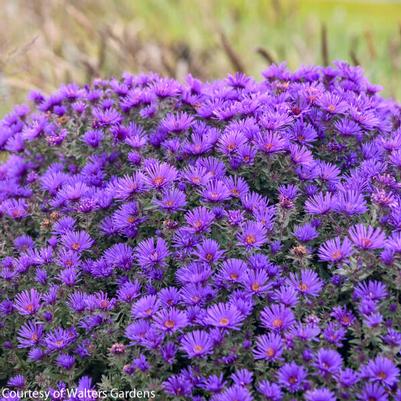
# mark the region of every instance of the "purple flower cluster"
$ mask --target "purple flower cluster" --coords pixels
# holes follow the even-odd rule
[[[0,367],[0,385],[16,389],[45,385],[52,391],[76,385],[78,389],[142,387],[153,390],[163,399],[227,401],[326,401],[345,400],[382,401],[401,400],[401,178],[401,106],[378,95],[379,88],[367,82],[361,69],[339,62],[332,67],[304,67],[293,74],[283,65],[269,67],[260,82],[240,73],[206,84],[190,76],[184,84],[152,74],[94,81],[90,86],[65,85],[49,96],[34,92],[26,105],[18,106],[0,122],[0,148],[7,158],[0,167]]]

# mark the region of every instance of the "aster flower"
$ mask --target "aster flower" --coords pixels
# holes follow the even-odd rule
[[[0,203],[0,212],[2,212],[7,215],[11,218],[15,220],[17,220],[22,219],[30,215],[29,214],[28,209],[28,205],[25,199],[8,199]]]
[[[229,155],[236,151],[244,145],[247,141],[246,137],[241,131],[233,130],[228,130],[222,135],[221,135],[218,141],[218,148],[224,155]]]
[[[234,400],[241,401],[252,401],[252,397],[249,391],[249,390],[244,387],[237,385],[232,385],[234,386],[230,387],[221,393],[217,398],[218,401],[230,401]]]
[[[294,235],[297,240],[301,242],[307,242],[317,238],[319,234],[315,227],[312,224],[308,223],[301,226],[297,226],[294,231]]]
[[[345,307],[340,306],[336,306],[331,314],[331,316],[337,319],[337,320],[342,326],[347,327],[351,326],[355,320],[355,317],[352,312],[351,312]]]
[[[223,181],[213,180],[209,180],[206,184],[202,193],[203,198],[207,201],[215,203],[216,202],[222,202],[229,199],[232,195],[226,186]]]
[[[202,357],[206,355],[211,353],[213,349],[213,343],[208,332],[200,330],[195,330],[184,335],[181,340],[181,347],[186,354],[187,354],[189,358]]]
[[[382,356],[378,356],[373,360],[369,361],[369,362],[362,370],[363,376],[367,377],[370,381],[379,383],[384,386],[391,386],[397,383],[400,372],[396,365],[391,360],[387,358]]]
[[[41,294],[37,290],[32,288],[30,291],[26,290],[20,293],[15,297],[15,301],[14,306],[17,311],[22,315],[35,315],[39,310],[41,306]]]
[[[198,263],[194,262],[196,263],[191,263],[183,267],[176,271],[176,277],[178,281],[185,285],[190,284],[205,284],[206,282],[212,274],[212,271],[210,265],[205,263]]]
[[[90,130],[86,132],[85,133],[82,139],[83,142],[93,148],[98,148],[103,139],[104,135],[102,131],[98,129],[94,129],[96,130]]]
[[[283,305],[274,304],[269,307],[264,308],[261,314],[261,322],[263,326],[269,329],[276,331],[283,331],[291,327],[295,323],[295,318],[293,312],[288,308]]]
[[[170,333],[172,333],[182,329],[188,324],[186,313],[175,308],[170,308],[167,310],[162,310],[156,313],[154,317],[155,326],[161,330]]]
[[[222,303],[217,304],[213,305],[207,309],[206,316],[204,320],[205,324],[210,325],[216,327],[225,328],[234,330],[238,330],[241,324],[245,317],[239,312],[237,308],[231,305],[226,304]]]
[[[259,382],[258,387],[258,392],[262,394],[265,398],[266,399],[270,401],[281,401],[282,399],[282,392],[279,385],[272,383],[267,380],[263,380]]]
[[[94,242],[86,231],[68,231],[60,237],[63,245],[68,249],[72,250],[76,252],[82,252],[86,250],[90,249]]]
[[[315,366],[323,376],[336,374],[341,368],[342,364],[342,359],[339,353],[334,350],[321,348],[317,353],[315,359]]]
[[[117,268],[125,270],[129,270],[132,268],[134,256],[134,253],[131,247],[123,243],[119,243],[114,245],[106,250],[104,257],[106,262],[112,266],[117,269]]]
[[[207,172],[209,171],[204,167],[200,166],[190,166],[185,169],[183,169],[181,174],[182,178],[189,182],[191,184],[197,186],[202,186],[206,185],[207,182],[212,179],[213,176],[211,172]]]
[[[306,166],[310,166],[313,165],[314,160],[312,154],[310,150],[304,146],[300,146],[293,144],[291,145],[290,145],[288,149],[290,153],[291,161],[296,165]]]
[[[129,202],[124,204],[118,209],[114,212],[111,218],[112,228],[130,237],[135,236],[138,226],[143,220],[140,218],[138,204],[135,202]]]
[[[303,295],[318,296],[323,286],[323,282],[322,281],[315,272],[309,269],[302,269],[300,275],[296,275],[295,273],[291,273],[289,278],[288,283],[293,286],[294,289],[298,291]]]
[[[148,186],[153,189],[159,190],[167,187],[176,180],[178,173],[175,167],[171,166],[166,163],[154,163],[147,167],[145,171],[146,171],[145,181]]]
[[[359,224],[350,228],[349,233],[350,238],[355,245],[359,248],[364,250],[371,249],[376,249],[384,247],[386,238],[384,232],[378,228],[376,229],[370,226],[366,226]]]
[[[119,112],[115,109],[111,107],[109,107],[104,110],[99,108],[94,108],[93,111],[93,116],[97,126],[102,127],[106,127],[116,125],[120,123],[122,119],[122,117]]]
[[[347,109],[349,107],[346,102],[343,101],[340,96],[334,94],[328,93],[321,96],[318,101],[319,106],[329,113],[334,114],[334,113],[339,114],[344,113]]]
[[[186,221],[189,226],[190,231],[196,233],[207,231],[213,222],[215,217],[213,213],[204,207],[196,207],[186,214]]]
[[[59,354],[56,359],[56,363],[59,367],[64,369],[67,370],[71,370],[75,363],[75,357],[71,355],[65,354]]]
[[[346,330],[341,326],[336,323],[330,322],[323,332],[323,335],[326,341],[338,347],[342,347],[342,342],[345,338],[346,334]]]
[[[181,297],[180,291],[174,287],[166,287],[159,291],[158,295],[161,302],[163,306],[168,307],[176,306],[180,301]]]
[[[148,295],[143,297],[142,297],[137,301],[133,304],[131,311],[131,316],[138,318],[147,318],[152,316],[159,310],[160,306],[160,302],[155,295]]]
[[[247,270],[244,275],[241,281],[246,290],[253,294],[259,294],[264,293],[271,288],[272,284],[268,282],[269,277],[265,270]]]
[[[166,191],[162,194],[162,200],[155,199],[153,203],[163,210],[170,212],[175,212],[182,209],[186,206],[186,197],[185,193],[175,188],[171,188]]]
[[[8,380],[7,385],[13,388],[22,389],[24,388],[26,384],[26,380],[24,376],[22,375],[17,375],[12,377]]]
[[[280,303],[288,307],[293,307],[297,305],[298,303],[298,294],[300,293],[291,286],[282,286],[278,289],[276,289],[272,295],[272,299],[275,301]]]
[[[262,359],[270,361],[274,361],[279,360],[283,352],[283,348],[284,344],[280,335],[273,333],[268,334],[257,337],[256,344],[254,352],[255,359]]]
[[[366,202],[362,194],[358,192],[353,190],[343,192],[339,192],[335,197],[333,202],[334,202],[333,208],[336,212],[351,215],[361,214],[365,213],[368,209],[367,210]]]
[[[135,255],[137,259],[140,266],[144,268],[164,267],[166,264],[166,259],[170,254],[166,243],[163,239],[158,237],[159,238],[152,238],[145,240],[141,241],[138,245],[136,249]]]
[[[389,328],[386,335],[382,337],[384,342],[390,347],[394,348],[398,348],[401,347],[401,333],[394,329],[390,328]]]
[[[329,193],[320,193],[315,195],[308,199],[305,203],[305,210],[310,214],[325,214],[332,210],[334,206],[334,201],[332,195]]]
[[[247,267],[244,261],[239,259],[231,258],[224,261],[217,275],[218,280],[225,282],[240,282],[246,271]]]
[[[282,387],[286,389],[291,393],[293,393],[302,389],[304,384],[307,377],[307,373],[305,369],[301,366],[297,365],[294,361],[290,363],[287,363],[281,367],[278,371],[278,380]]]
[[[401,253],[401,233],[397,232],[395,232],[391,234],[391,235],[387,240],[385,245],[387,249],[388,249],[396,253]]]
[[[130,176],[129,175],[116,179],[113,185],[114,196],[116,199],[127,200],[136,194],[143,192],[145,188],[145,175],[139,172],[137,172]]]
[[[60,328],[58,327],[47,334],[44,338],[44,343],[48,350],[51,352],[62,350],[66,348],[76,340],[77,334],[74,328],[66,329]]]
[[[29,348],[34,346],[40,343],[42,337],[44,332],[44,328],[42,324],[37,323],[35,322],[29,321],[19,328],[18,335],[18,348]]]
[[[379,301],[385,298],[388,294],[387,288],[382,282],[373,280],[369,280],[361,283],[357,285],[354,292],[354,296],[362,300],[365,299],[369,299],[375,301]]]
[[[261,224],[257,222],[251,222],[246,222],[241,231],[238,235],[239,244],[249,249],[256,248],[260,248],[267,240],[266,236],[267,232],[266,228]]]
[[[310,401],[336,401],[336,397],[334,393],[330,390],[325,388],[320,388],[322,389],[316,389],[307,391],[305,394],[305,400]]]
[[[358,399],[362,401],[368,400],[377,401],[388,401],[388,396],[386,390],[380,385],[376,383],[366,383],[361,392],[361,393],[358,394]]]
[[[258,132],[254,138],[254,139],[259,150],[267,154],[271,154],[278,153],[284,151],[287,145],[286,140],[282,136],[277,133],[267,132]]]
[[[166,392],[167,393],[174,396],[189,396],[192,392],[192,387],[193,387],[189,380],[185,378],[180,375],[175,375],[170,377],[167,381],[163,382],[163,387]]]
[[[147,320],[137,320],[136,322],[132,323],[126,327],[125,331],[125,335],[128,339],[132,341],[131,345],[132,344],[136,344],[141,343],[151,329],[151,325],[149,321]]]
[[[352,244],[347,238],[344,238],[343,241],[338,237],[327,241],[322,245],[320,246],[319,251],[319,256],[320,260],[328,262],[337,263],[341,262],[348,258],[348,257],[352,255],[353,251]]]
[[[205,239],[202,243],[197,245],[194,255],[198,257],[202,261],[210,264],[215,263],[222,257],[225,252],[221,250],[217,241],[210,239]]]
[[[242,196],[249,192],[249,187],[247,183],[242,177],[238,176],[228,176],[224,181],[225,184],[231,195],[231,196],[240,198]]]

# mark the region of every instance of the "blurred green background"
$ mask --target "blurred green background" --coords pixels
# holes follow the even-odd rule
[[[48,94],[62,83],[72,81],[83,83],[96,77],[118,76],[125,71],[137,72],[151,70],[181,79],[189,72],[204,79],[214,79],[236,70],[242,70],[257,77],[271,62],[286,61],[293,70],[303,64],[323,64],[339,59],[363,66],[372,82],[383,85],[385,95],[401,99],[401,1],[325,0],[70,0],[0,0],[0,115],[4,114],[17,102],[21,102],[30,89],[41,89]]]

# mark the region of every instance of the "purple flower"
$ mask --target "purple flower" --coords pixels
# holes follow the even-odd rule
[[[195,330],[184,335],[181,340],[181,347],[186,354],[187,354],[189,358],[202,357],[206,355],[211,353],[213,349],[213,342],[208,332],[200,330]]]
[[[322,281],[315,272],[309,269],[302,269],[299,275],[294,274],[296,273],[291,273],[288,281],[289,285],[293,286],[293,288],[299,292],[304,295],[309,295],[314,297],[318,296],[323,286],[323,282]]]
[[[29,348],[39,344],[44,332],[44,328],[42,324],[35,323],[31,321],[29,321],[19,328],[18,335],[18,348]]]
[[[147,318],[152,316],[159,310],[160,306],[160,302],[155,295],[149,295],[142,297],[132,306],[131,313],[132,316],[138,318]]]
[[[175,167],[171,166],[166,163],[153,163],[147,167],[145,171],[146,171],[145,181],[148,186],[153,189],[159,190],[167,187],[176,180],[178,172]]]
[[[56,360],[57,365],[61,368],[65,369],[66,370],[71,370],[75,363],[75,357],[71,355],[65,354],[59,354]]]
[[[162,200],[155,199],[154,203],[163,210],[170,212],[174,212],[183,209],[186,205],[186,197],[185,193],[175,188],[171,188],[166,191],[162,194]]]
[[[163,239],[158,237],[159,238],[152,238],[145,240],[141,241],[137,246],[135,255],[137,259],[140,266],[144,268],[148,268],[163,267],[166,265],[166,260],[170,254],[166,243]]]
[[[219,395],[217,396],[216,400],[219,401],[252,401],[252,397],[248,389],[238,385],[233,385],[233,386],[227,389]]]
[[[322,389],[316,389],[308,391],[305,394],[305,400],[310,401],[336,401],[336,397],[334,393],[330,390],[325,388],[320,388]]]
[[[255,359],[262,359],[270,361],[274,361],[279,360],[283,352],[283,342],[281,336],[277,334],[273,333],[268,333],[270,334],[259,336],[256,340],[256,346],[254,352]]]
[[[282,331],[286,330],[292,326],[295,321],[295,317],[292,311],[288,308],[283,305],[274,304],[269,307],[264,308],[261,314],[261,321],[263,326],[269,329],[276,331]]]
[[[14,306],[21,315],[35,315],[39,310],[41,306],[41,295],[36,289],[32,288],[30,291],[26,290],[16,295],[15,300]]]
[[[361,393],[358,394],[358,399],[362,401],[368,400],[371,401],[388,401],[388,396],[386,390],[382,386],[377,383],[366,383],[361,392]]]
[[[239,312],[237,308],[231,305],[226,304],[222,303],[218,303],[208,308],[206,314],[204,321],[207,325],[210,325],[216,327],[238,330],[241,324],[245,317]]]
[[[350,228],[349,233],[350,238],[355,245],[359,248],[365,250],[370,249],[374,249],[383,248],[385,243],[385,234],[379,228],[375,229],[370,226],[366,226],[359,224]]]
[[[273,401],[281,401],[282,399],[282,392],[279,385],[270,382],[266,380],[262,380],[258,385],[258,392],[262,394],[266,400]]]
[[[82,252],[86,250],[90,249],[94,242],[86,231],[68,231],[62,235],[61,239],[62,243],[66,248],[76,252]]]
[[[374,281],[368,280],[370,281],[365,281],[357,285],[354,292],[354,297],[361,299],[369,299],[373,301],[379,301],[385,298],[388,294],[388,292],[385,284],[379,281],[373,280]]]
[[[320,193],[315,195],[308,199],[305,203],[305,210],[310,214],[325,214],[329,212],[333,209],[334,203],[333,196],[329,193]]]
[[[210,239],[205,239],[202,243],[197,245],[197,251],[193,253],[201,260],[209,264],[215,263],[223,256],[224,252],[220,250],[220,247],[217,241]]]
[[[231,197],[231,193],[223,181],[215,180],[210,180],[205,186],[202,192],[202,195],[205,200],[213,203],[218,202],[222,202],[227,200]]]
[[[290,363],[285,363],[278,371],[278,380],[282,387],[286,389],[292,393],[296,392],[302,389],[304,384],[307,377],[307,373],[305,369],[301,366],[297,365],[294,361]]]
[[[111,107],[110,108],[106,108],[105,110],[98,108],[93,109],[93,116],[97,126],[104,127],[116,125],[120,123],[122,119],[122,117],[117,110]]]
[[[334,350],[330,349],[321,348],[317,353],[315,359],[315,366],[323,376],[328,375],[326,374],[332,375],[337,373],[341,369],[342,363],[342,359],[339,353]]]
[[[297,226],[295,230],[294,231],[294,235],[298,241],[303,242],[307,242],[317,238],[319,234],[315,227],[312,224],[308,223],[301,226]]]
[[[177,309],[173,308],[168,308],[170,309],[160,311],[155,314],[154,318],[155,326],[161,330],[169,333],[173,333],[182,329],[187,326],[188,322],[186,313]]]
[[[245,262],[239,259],[230,258],[230,259],[225,260],[222,264],[217,276],[218,279],[225,282],[240,282],[244,276],[247,268]]]
[[[102,131],[97,129],[98,130],[90,130],[85,133],[83,137],[83,142],[92,147],[93,148],[98,148],[99,144],[102,142],[104,135]]]
[[[181,375],[173,375],[175,376],[171,376],[168,380],[163,383],[163,387],[166,392],[171,395],[176,396],[189,396],[192,392],[192,387],[193,387],[190,381]]]
[[[24,376],[22,375],[17,375],[10,378],[7,383],[8,386],[19,389],[23,389],[24,388],[26,384],[26,380]]]
[[[366,202],[362,194],[358,192],[353,190],[348,190],[350,191],[340,192],[335,196],[333,209],[337,212],[352,216],[353,215],[366,213],[367,209]]]
[[[264,133],[260,132],[254,138],[259,150],[267,154],[272,154],[284,151],[287,145],[286,140],[282,136],[277,133],[265,132]]]
[[[341,262],[348,258],[348,257],[352,255],[353,251],[352,244],[347,238],[344,238],[343,241],[338,237],[327,241],[322,245],[320,246],[319,251],[319,256],[320,260],[328,262],[337,263]]]
[[[48,350],[51,352],[62,350],[67,347],[76,340],[77,334],[74,328],[66,329],[61,328],[57,328],[48,333],[44,338],[44,343]]]
[[[362,370],[363,376],[367,377],[370,381],[379,383],[385,386],[391,386],[397,383],[399,375],[399,370],[396,366],[391,360],[387,358],[382,356],[378,356],[373,360],[369,361],[369,362]]]
[[[204,207],[196,207],[186,214],[186,221],[189,226],[189,230],[192,232],[197,233],[203,232],[208,230],[214,220],[214,214],[210,211]]]
[[[264,226],[257,222],[248,222],[243,226],[241,231],[238,235],[239,244],[249,249],[256,248],[260,248],[267,240],[266,236],[267,232]]]

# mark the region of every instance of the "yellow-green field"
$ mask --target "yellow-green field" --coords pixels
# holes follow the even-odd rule
[[[9,110],[15,102],[20,102],[30,89],[39,88],[48,93],[62,83],[73,80],[82,83],[98,76],[118,75],[125,71],[135,72],[152,70],[181,79],[189,72],[204,79],[213,79],[239,68],[257,77],[269,62],[286,60],[293,70],[302,64],[319,64],[341,58],[363,66],[371,80],[384,86],[386,95],[401,98],[401,1],[235,0],[0,0],[2,14],[0,36],[0,115]]]

